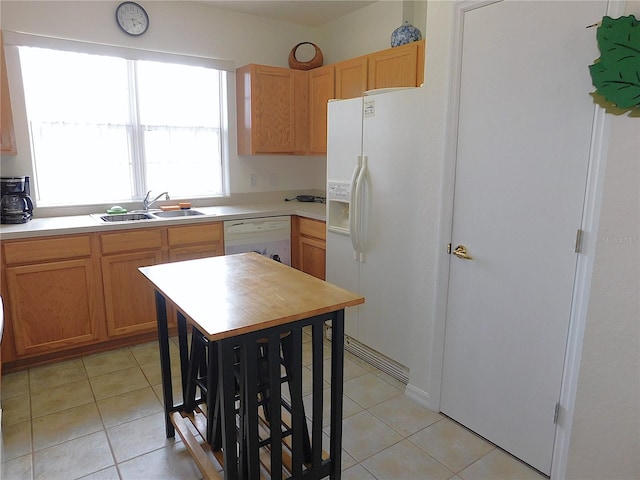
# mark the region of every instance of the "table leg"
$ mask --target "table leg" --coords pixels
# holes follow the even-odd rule
[[[236,429],[234,362],[234,344],[233,339],[226,339],[220,341],[218,345],[218,366],[219,376],[217,396],[220,407],[220,411],[222,434],[222,446],[224,454],[224,480],[238,480],[238,467],[237,444],[238,438]]]
[[[336,312],[332,321],[331,362],[331,405],[330,428],[330,457],[332,460],[331,479],[340,480],[341,476],[341,456],[342,434],[343,395],[344,331],[344,310],[340,310]]]
[[[163,399],[165,414],[166,437],[175,437],[175,429],[171,421],[169,416],[173,409],[173,400],[169,346],[169,338],[168,331],[166,302],[165,298],[160,292],[155,291],[156,308],[158,331],[158,338],[160,354],[160,360],[162,376]]]

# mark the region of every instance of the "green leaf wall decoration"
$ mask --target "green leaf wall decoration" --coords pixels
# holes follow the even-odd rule
[[[620,108],[625,109],[640,108],[640,22],[632,15],[631,15],[615,19],[605,16],[597,30],[597,40],[601,56],[589,68],[593,84],[596,88],[597,93]]]

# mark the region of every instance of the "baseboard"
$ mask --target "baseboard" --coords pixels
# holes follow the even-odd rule
[[[424,407],[429,408],[429,393],[425,392],[410,384],[407,384],[405,391],[405,395],[413,400],[417,403]]]

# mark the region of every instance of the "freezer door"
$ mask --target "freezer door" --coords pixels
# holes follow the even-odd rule
[[[362,151],[362,97],[353,99],[330,101],[328,105],[327,186],[328,197],[331,197],[329,184],[344,186],[343,190],[347,191],[357,164],[357,160]],[[326,278],[328,282],[354,292],[359,292],[359,264],[356,259],[348,229],[349,209],[349,195],[335,195],[333,199],[327,198],[328,222],[334,222],[334,230],[342,230],[338,233],[331,230],[327,231],[326,248]],[[350,307],[345,311],[345,334],[357,338],[358,320],[358,307]]]
[[[361,97],[352,99],[329,101],[328,106],[327,151],[327,178],[329,182],[349,182],[352,176],[358,156],[362,155],[362,114],[363,100]]]

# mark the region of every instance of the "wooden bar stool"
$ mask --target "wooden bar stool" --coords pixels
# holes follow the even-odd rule
[[[219,414],[219,405],[217,401],[217,395],[218,375],[217,362],[218,351],[216,342],[211,342],[194,326],[192,330],[187,377],[187,384],[185,388],[184,409],[190,413],[204,404],[206,411],[206,440],[214,450],[219,450],[221,446],[221,432]]]
[[[293,343],[298,342],[298,352],[301,351],[302,332],[300,328],[279,334],[274,331],[266,338],[257,336],[244,342],[242,348],[237,351],[236,376],[240,390],[240,408],[242,412],[240,416],[239,429],[243,439],[240,443],[239,456],[240,478],[258,478],[261,474],[255,470],[263,460],[268,462],[271,478],[281,478],[278,473],[283,470],[292,473],[295,479],[302,475],[302,464],[309,466],[313,460],[313,453],[304,409],[302,389],[302,359],[299,352],[296,362]],[[288,385],[290,401],[286,400],[282,394],[282,385]],[[297,467],[298,471],[290,470]]]
[[[248,456],[251,448],[256,449],[270,444],[270,440],[264,440],[256,445],[251,445],[251,432],[256,426],[248,424],[246,420],[251,415],[245,415],[245,408],[261,407],[265,424],[270,429],[281,423],[280,411],[272,420],[272,406],[284,408],[292,417],[294,408],[302,412],[302,448],[303,462],[308,465],[312,460],[312,452],[302,396],[302,385],[293,384],[296,377],[293,373],[292,337],[289,331],[279,336],[279,341],[270,343],[266,338],[259,338],[255,344],[255,356],[251,356],[251,360],[243,361],[245,354],[239,347],[234,350],[235,354],[234,368],[235,386],[233,393],[238,418],[237,439],[239,450],[239,461],[240,477],[245,478],[249,461]],[[206,440],[214,450],[220,450],[222,446],[221,436],[220,399],[218,395],[218,347],[216,342],[210,342],[194,325],[192,329],[184,404],[185,411],[190,413],[197,409],[206,408]],[[281,384],[287,384],[290,392],[290,403],[281,394]],[[286,429],[281,433],[282,438],[292,435],[291,429]],[[271,393],[276,390],[281,400],[271,398]],[[277,377],[278,387],[269,379]],[[251,388],[246,384],[250,377],[252,382]],[[253,371],[252,375],[245,374],[249,370]],[[250,362],[255,368],[247,368]],[[284,366],[284,376],[280,373]],[[224,395],[229,393],[219,392]]]
[[[265,418],[267,422],[271,422],[270,405],[269,364],[269,346],[266,340],[258,341],[258,387],[257,391],[258,395],[258,404],[262,406]],[[280,364],[284,367],[285,375],[280,378],[280,383],[287,383],[291,388],[291,382],[294,377],[292,373],[293,364],[292,359],[292,336],[288,333],[280,336],[280,346],[282,355],[280,357]],[[282,397],[282,407],[292,415],[292,408],[300,408],[304,413],[304,406],[301,394],[297,395],[292,394],[290,387],[291,404]],[[303,425],[303,457],[305,463],[310,463],[312,458],[308,428],[306,420]],[[302,391],[302,386],[300,385],[298,390]],[[290,432],[285,431],[283,436]]]

